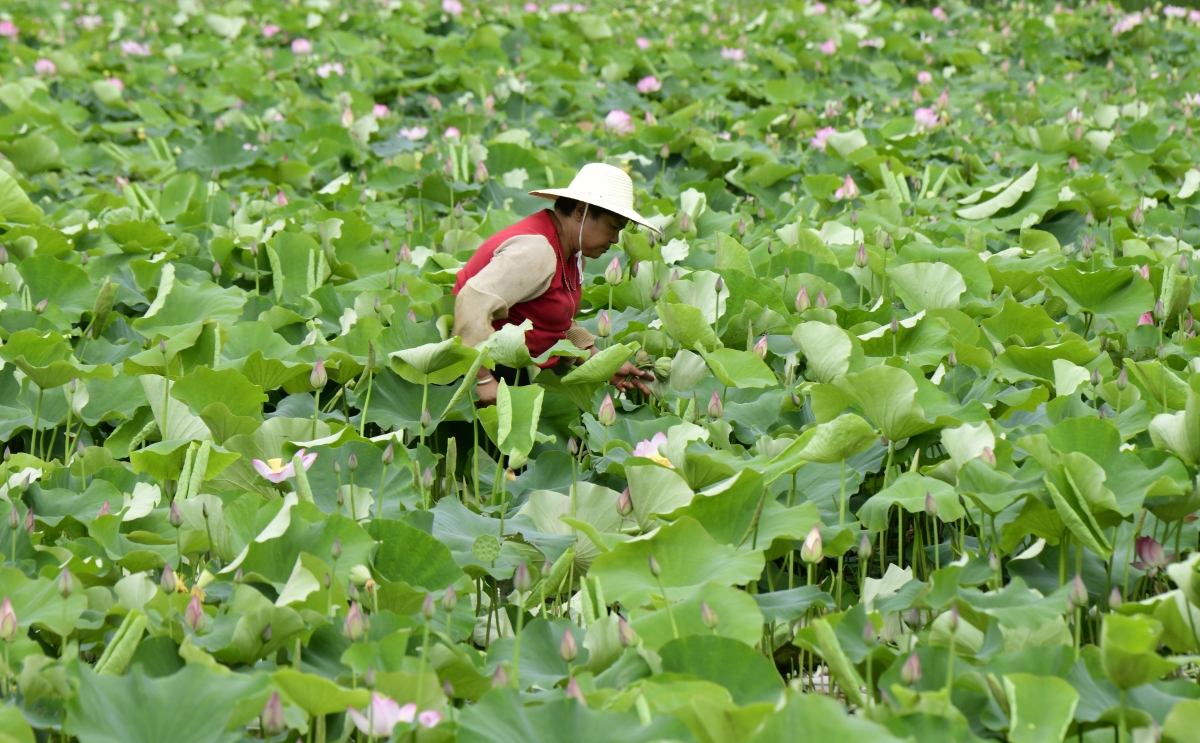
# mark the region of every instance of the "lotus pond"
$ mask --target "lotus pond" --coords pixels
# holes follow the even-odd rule
[[[1199,344],[1196,333],[1200,184],[1194,126],[1200,13],[1161,4],[1134,14],[1103,4],[1002,3],[921,8],[878,2],[514,2],[346,0],[109,3],[27,0],[0,8],[0,500],[0,740],[17,742],[432,741],[1119,741],[1200,741]],[[626,229],[618,249],[586,266],[582,322],[604,350],[567,373],[544,371],[477,409],[472,384],[481,365],[529,366],[522,327],[509,325],[475,349],[450,336],[455,275],[484,239],[547,204],[527,191],[565,185],[586,162],[620,165],[634,179],[638,206],[663,232]],[[606,381],[625,360],[654,371],[653,394],[619,393]]]

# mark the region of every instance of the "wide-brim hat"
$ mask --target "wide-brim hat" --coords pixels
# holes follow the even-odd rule
[[[634,209],[634,192],[632,180],[627,173],[617,167],[602,163],[591,163],[584,166],[577,174],[567,188],[547,189],[529,192],[533,196],[555,200],[560,197],[565,197],[605,209],[657,232],[661,232]]]

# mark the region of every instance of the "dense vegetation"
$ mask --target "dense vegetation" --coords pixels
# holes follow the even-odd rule
[[[5,441],[0,528],[0,741],[167,741],[751,741],[1200,740],[1199,370],[1194,245],[1200,242],[1200,174],[1194,135],[1200,14],[1166,5],[1131,14],[1103,4],[899,7],[882,3],[426,3],[374,0],[82,3],[25,0],[0,8],[0,436]],[[477,410],[470,386],[480,365],[528,366],[522,328],[510,326],[475,350],[450,337],[454,275],[483,239],[547,204],[526,191],[563,184],[596,159],[625,167],[662,237],[631,228],[611,255],[588,265],[581,319],[604,350],[566,375],[547,371]],[[605,381],[627,359],[655,372],[654,395],[618,394]]]

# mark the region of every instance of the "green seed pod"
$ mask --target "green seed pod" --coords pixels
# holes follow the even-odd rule
[[[654,374],[659,381],[664,381],[670,377],[672,366],[672,359],[669,357],[660,357],[653,363]]]

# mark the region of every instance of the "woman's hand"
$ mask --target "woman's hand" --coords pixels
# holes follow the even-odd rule
[[[498,389],[498,381],[489,374],[486,377],[478,380],[475,389],[478,396],[477,407],[487,407],[496,404]]]
[[[620,368],[617,372],[608,382],[624,393],[636,389],[647,395],[651,394],[650,390],[646,387],[642,380],[653,381],[654,377],[653,372],[641,370],[632,363],[627,361]]]

